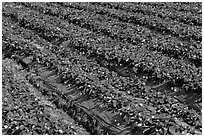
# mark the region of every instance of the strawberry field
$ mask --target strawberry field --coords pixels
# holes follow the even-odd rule
[[[170,3],[144,3],[127,3],[123,2],[115,3],[84,2],[84,3],[55,2],[45,3],[9,2],[11,3],[2,3],[2,132],[6,135],[30,135],[37,134],[42,135],[46,134],[53,135],[59,134],[72,135],[174,135],[202,134],[202,10],[202,3]]]

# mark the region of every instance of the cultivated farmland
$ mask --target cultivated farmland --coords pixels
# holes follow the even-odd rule
[[[32,135],[41,134],[58,135],[62,134],[68,135],[163,135],[194,134],[198,135],[202,134],[202,10],[202,3],[170,3],[153,3],[148,2],[138,3],[127,3],[123,2],[113,3],[64,2],[60,3],[49,2],[45,3],[25,2],[2,3],[2,132],[6,135]]]

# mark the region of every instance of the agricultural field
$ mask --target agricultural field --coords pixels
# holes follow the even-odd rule
[[[84,2],[56,2],[39,3],[31,2],[3,2],[2,7],[2,134],[8,135],[125,135],[202,135],[202,6],[202,2],[158,3],[149,2],[137,3],[130,3],[120,2],[116,3]]]

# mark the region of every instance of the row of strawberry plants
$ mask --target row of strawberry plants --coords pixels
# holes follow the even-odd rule
[[[162,9],[166,9],[173,10],[181,12],[191,13],[196,14],[201,14],[201,11],[200,13],[202,6],[201,2],[191,2],[187,3],[181,2],[176,3],[168,2],[163,3],[153,2],[152,3],[148,2],[146,3],[144,3],[144,5],[148,5],[160,7],[158,8]]]
[[[65,55],[72,58],[74,57],[73,61],[77,63],[79,61],[76,59],[83,60],[83,65],[87,65],[86,67],[84,66],[80,66],[82,67],[77,66],[76,68],[85,68],[86,73],[84,72],[84,75],[88,75],[86,76],[90,78],[88,79],[97,79],[93,77],[96,76],[98,76],[100,80],[104,79],[108,79],[111,81],[107,83],[111,85],[111,87],[116,87],[123,91],[123,90],[127,90],[126,87],[130,87],[128,85],[135,82],[131,82],[131,79],[125,78],[122,79],[115,74],[114,72],[112,73],[107,70],[107,69],[99,67],[98,64],[96,64],[93,62],[86,60],[87,59],[83,56],[79,54],[73,53],[75,52],[70,51],[69,47],[66,46],[68,45],[63,45],[66,47],[61,47],[53,45],[54,46],[49,45],[49,43],[45,44],[45,42],[43,46],[47,47],[49,50],[53,52],[53,54],[47,55],[46,55],[47,57],[52,56],[58,56],[62,60]],[[3,35],[4,37],[10,38],[9,40],[17,41],[18,39],[19,43],[21,42],[25,42],[29,43],[29,41],[27,40],[21,40],[20,36],[15,37],[17,36],[12,33],[21,32],[20,34],[21,36],[24,32],[25,33],[28,35],[25,30],[16,26],[14,30],[13,31],[9,30],[9,34],[8,34],[5,36],[4,36],[4,32]],[[31,45],[34,45],[34,46],[29,46],[26,43],[24,44],[28,46],[24,46],[14,49],[16,50],[19,49],[23,49],[20,51],[24,52],[28,50],[25,50],[28,48],[35,47],[35,46],[35,44],[31,42]],[[50,67],[52,67],[53,63],[57,65],[57,61],[61,61],[60,60],[54,61],[54,58],[56,58],[58,57],[53,57],[53,58],[46,58],[50,61],[53,61],[53,62]],[[89,74],[85,74],[87,73],[91,73],[91,70],[93,70],[93,68],[100,70],[97,74],[97,75],[93,73],[91,75]],[[31,54],[36,53],[34,49],[30,49],[27,53]],[[14,47],[10,47],[14,45],[12,43],[11,46],[8,47],[8,45],[4,51],[6,51],[9,49],[13,49],[16,45]],[[112,81],[118,81],[113,84],[112,84],[111,80]],[[30,33],[31,37],[30,35],[31,38],[32,36],[34,34]],[[42,64],[47,64],[44,62],[42,62]],[[43,51],[43,53],[46,53],[46,51]],[[39,39],[37,39],[40,41],[43,41]],[[68,48],[66,49],[61,49],[63,48]],[[37,42],[39,41],[35,41],[35,43]],[[35,59],[38,60],[39,62],[39,59]],[[33,52],[30,51],[34,50],[33,51]],[[81,74],[83,74],[82,71]],[[7,40],[8,42],[8,39],[6,39]],[[37,43],[40,44],[42,43]],[[36,57],[38,56],[33,56]],[[39,58],[42,59],[44,58]],[[124,82],[126,81],[127,83]],[[18,35],[18,33],[16,34]],[[80,65],[82,65],[81,63]],[[89,70],[88,68],[89,66]],[[106,86],[108,86],[107,84]],[[69,55],[66,55],[67,54]],[[76,70],[77,72],[77,69]],[[94,78],[91,78],[92,77]],[[117,83],[118,82],[120,83]],[[122,83],[124,84],[121,84]]]
[[[80,46],[76,46],[78,50],[80,47],[83,52],[84,47],[83,49],[83,46],[82,49]],[[52,15],[54,15],[56,14],[51,12]],[[55,8],[55,12],[57,12],[58,14],[58,12]],[[38,8],[40,8],[42,10],[39,6]],[[100,55],[100,50],[99,53]],[[68,42],[67,44],[69,44]],[[179,82],[181,82],[180,80]],[[35,4],[34,3],[34,5],[35,5]],[[60,23],[59,22],[59,24],[60,24]],[[88,52],[89,52],[89,51],[88,50]]]
[[[51,14],[56,14],[52,12]],[[197,80],[199,81],[198,78]],[[54,10],[56,11],[58,10]],[[174,64],[173,62],[172,64]],[[59,12],[57,12],[57,13],[58,13]],[[97,35],[97,37],[98,37],[98,36]],[[110,44],[110,41],[109,42]],[[103,43],[104,43],[104,42],[103,41]],[[131,46],[132,46],[132,45],[131,44]],[[134,48],[135,48],[135,47],[134,46]],[[137,49],[136,48],[136,50],[137,50]],[[100,51],[99,50],[99,52],[100,52]],[[175,72],[175,71],[174,70],[174,72]]]
[[[83,81],[84,83],[85,79],[87,84],[87,89],[88,87],[90,88],[85,91],[88,92],[95,86],[90,86],[89,83],[90,85],[89,79],[86,78],[88,77],[84,77],[83,73],[80,73],[79,68],[80,70],[81,66],[77,66],[76,68],[76,65],[72,67],[68,64],[69,62],[64,61],[59,62],[59,60],[56,61],[57,57],[52,54],[47,54],[47,52],[37,52],[37,55],[35,55],[39,58],[35,60],[38,60],[38,64],[41,63],[39,64],[47,65],[48,69],[50,67],[54,68],[57,67],[62,71],[64,70],[65,71],[66,69],[70,71],[63,72],[59,72],[62,74],[61,82],[63,82],[63,81],[68,84],[70,83],[67,83],[71,81],[71,80],[76,82],[76,83],[80,85],[79,89],[80,88],[84,89],[82,87],[82,85],[84,85]],[[25,43],[22,43],[22,39],[17,41],[15,39],[14,40],[15,43],[18,42],[19,46],[20,44],[24,44],[21,46],[23,47]],[[57,66],[56,63],[60,63],[63,64],[63,63],[67,65],[66,67],[61,66]],[[14,44],[10,41],[7,41],[3,43],[6,44],[6,42],[8,42],[13,45]],[[72,57],[73,59],[77,57],[73,57]],[[77,68],[78,70],[78,71],[76,70]],[[94,89],[93,93],[95,91]],[[92,127],[95,128],[97,127]],[[69,67],[67,66],[69,65]],[[81,93],[83,93],[82,91]],[[64,63],[65,62],[67,63]]]
[[[146,44],[148,49],[153,50],[161,51],[166,54],[172,57],[172,56],[176,58],[184,58],[189,60],[194,64],[197,66],[201,66],[201,59],[202,57],[201,52],[201,47],[197,47],[202,45],[193,42],[191,43],[183,41],[179,41],[177,38],[169,36],[170,35],[163,35],[156,33],[150,31],[150,30],[140,26],[136,26],[124,23],[119,22],[115,19],[112,19],[104,15],[103,16],[93,13],[95,6],[85,3],[82,4],[72,3],[71,6],[79,9],[79,7],[85,10],[86,10],[88,6],[91,11],[87,13],[86,11],[82,12],[81,10],[77,12],[77,11],[73,9],[69,9],[65,8],[70,12],[66,14],[70,15],[69,16],[65,18],[67,19],[68,18],[77,22],[77,25],[80,25],[81,27],[85,27],[99,33],[101,33],[114,39],[121,40],[119,41],[124,40],[132,44],[142,43]],[[77,13],[79,14],[76,18],[75,14]],[[56,13],[57,17],[60,13]],[[58,8],[61,10],[61,7]]]
[[[22,67],[18,65],[15,61],[9,59],[5,59],[2,63],[3,67],[2,68],[2,75],[3,79],[2,84],[2,95],[3,93],[2,102],[2,130],[3,134],[11,135],[18,134],[18,135],[45,134],[88,134],[84,130],[73,122],[71,118],[64,115],[60,111],[56,109],[54,105],[47,106],[48,104],[47,97],[46,100],[42,97],[39,91],[33,87],[25,77],[28,73],[24,70],[22,70]],[[58,117],[54,116],[58,113]]]
[[[24,32],[24,34],[23,33],[18,33],[18,32],[22,32],[21,28],[20,30],[18,30],[16,29],[16,31],[14,31],[16,35],[17,34],[17,35],[19,34],[29,38],[28,37],[32,39],[34,39],[34,38],[32,38],[32,35],[34,35],[34,34],[31,34],[29,35],[29,33],[28,33],[29,31],[28,30]],[[35,40],[38,41],[39,44],[40,44],[39,42],[42,41],[41,43],[41,45],[47,46],[43,44],[43,41],[39,39]],[[13,24],[8,24],[9,26],[13,26],[14,27],[14,25]],[[99,56],[98,62],[101,62],[101,60]],[[7,30],[6,32],[10,33],[10,31],[7,30],[6,28],[5,30]],[[57,48],[54,48],[54,50],[59,50]],[[125,87],[129,87],[126,84]],[[109,65],[108,63],[105,67],[107,67],[107,65]],[[15,28],[17,28],[17,26],[15,26]],[[122,88],[119,89],[122,90]],[[5,18],[4,20],[6,20]],[[86,51],[87,53],[88,51]],[[112,66],[110,66],[112,68]],[[129,84],[130,82],[128,82]],[[104,59],[101,59],[104,60]],[[65,46],[67,46],[65,45]],[[3,33],[4,34],[4,33]],[[30,35],[31,35],[31,36]],[[10,48],[11,49],[11,48]]]
[[[25,34],[27,35],[24,35],[23,33],[23,36],[29,37],[32,39],[34,38],[31,38],[32,37],[27,34],[29,34],[27,30]],[[19,33],[17,32],[22,32],[22,30],[17,30],[17,29],[13,32],[16,32],[14,33],[18,35]],[[124,88],[118,86],[119,89],[120,87],[120,90],[124,90]],[[40,45],[39,41],[43,41],[39,39],[37,39],[37,40]],[[15,27],[13,26],[15,25],[10,24],[7,25]],[[56,51],[54,50],[59,50],[55,47],[53,50]],[[8,34],[9,33],[12,32],[7,30]],[[101,60],[102,59],[99,59],[99,63]],[[45,46],[42,42],[41,45],[43,44],[45,47],[46,45]],[[127,87],[129,86],[127,85],[124,86]],[[17,28],[16,25],[15,28]],[[131,81],[127,82],[130,83],[130,82]],[[21,34],[22,36],[22,33],[20,33]],[[4,20],[5,20],[5,19],[4,18]],[[13,37],[13,36],[12,35],[12,37]],[[66,46],[66,45],[65,44],[65,46]],[[11,49],[11,48],[10,47],[10,49]],[[86,52],[87,52],[87,51],[86,50]],[[107,67],[107,66],[106,65],[106,67]],[[117,87],[117,84],[116,85]],[[126,88],[126,89],[127,89],[128,88]]]
[[[154,134],[154,130],[152,128],[157,128],[161,128],[162,125],[162,122],[160,122],[160,123],[156,125],[152,125],[152,126],[150,129],[146,128],[148,129],[143,132],[147,134],[150,132],[150,133],[153,132]],[[147,122],[145,123],[144,121],[143,125],[144,123],[149,125],[149,124],[151,122],[153,123],[157,121],[158,119],[162,119],[158,117],[160,117],[160,115],[156,118],[153,116],[151,115],[153,114],[148,114],[151,116],[154,118],[153,121],[149,119],[147,119],[151,121],[149,122],[149,123]],[[176,127],[172,126],[172,127],[168,129],[168,127],[165,127],[170,131],[168,131],[169,133],[167,134],[174,134],[174,128],[181,128],[180,126]],[[150,97],[154,97],[154,98],[158,96],[161,98],[163,96],[159,94],[154,95],[155,93],[153,95],[153,93],[148,96]],[[146,117],[141,117],[141,112],[139,115],[141,120],[145,121],[145,118],[148,118]],[[193,133],[193,130],[189,129],[189,131],[185,131],[186,130],[188,130],[188,128],[184,130],[185,129],[183,129],[185,132],[189,132]],[[159,131],[156,132],[158,133],[162,133],[164,129],[161,130],[161,129],[160,130],[158,129]],[[174,109],[174,110],[168,112],[175,113],[175,111],[176,103]],[[162,103],[162,99],[158,99],[161,101],[157,102],[158,103]],[[128,120],[127,117],[127,115],[125,115],[126,122]],[[169,120],[172,121],[171,124],[175,124],[174,123],[173,121],[175,120]],[[173,104],[177,102],[171,100],[172,103],[173,101]],[[163,97],[165,101],[167,99]],[[151,102],[155,102],[153,99]],[[154,105],[158,106],[159,105],[154,104]],[[170,109],[168,108],[164,107],[166,108],[164,109]],[[130,119],[133,121],[133,118]],[[142,107],[145,107],[142,105],[141,103]],[[128,113],[127,111],[126,109],[126,113]],[[138,108],[137,111],[139,111]],[[143,114],[142,114],[143,116],[145,115]],[[162,113],[164,112],[159,112]],[[176,119],[175,121],[177,121]],[[178,133],[177,131],[176,133]],[[132,117],[132,114],[131,115]]]
[[[53,89],[49,90],[49,88],[45,86],[45,85],[40,88],[38,87],[42,84],[38,82],[40,81],[37,82],[37,83],[33,81],[33,78],[30,82],[37,88],[41,91],[43,95],[47,95],[49,97],[50,101],[51,101],[57,105],[61,109],[64,107],[60,107],[62,104],[63,102],[64,104],[64,100],[58,96],[62,96],[61,95],[57,96],[55,92],[55,94],[53,93],[54,91]],[[45,52],[40,54],[40,52],[37,52],[39,57],[41,56],[43,58],[48,55],[45,54]],[[88,120],[86,121],[86,125],[88,121],[88,124],[92,124],[93,119],[90,119],[90,117],[87,117]],[[47,62],[45,62],[41,59],[39,59],[40,62],[38,63],[46,63],[46,64],[53,63],[51,60],[54,58],[52,58],[50,61],[49,63]],[[88,130],[92,133],[96,130],[96,126],[95,128],[94,125],[89,125],[92,126],[92,130]],[[25,43],[21,43],[22,42],[22,38],[21,40],[17,41],[20,46],[20,43],[23,44],[22,47],[24,46]],[[69,107],[68,111],[69,110],[73,112],[75,111]],[[82,112],[79,114],[85,115],[84,112]],[[77,117],[80,115],[78,114],[76,115],[74,116]],[[68,103],[65,103],[66,106],[68,106]],[[57,103],[57,100],[63,100],[63,101],[58,101]],[[88,129],[88,126],[86,126],[86,129]],[[15,42],[16,44],[16,40],[14,40]],[[48,58],[47,56],[47,60],[49,60]],[[82,121],[78,121],[79,123]],[[53,57],[53,56],[52,54],[51,57]],[[83,117],[81,116],[80,116],[81,118]]]
[[[108,14],[112,17],[114,18],[118,18],[121,21],[130,23],[139,24],[143,26],[145,26],[149,28],[157,31],[164,34],[170,34],[170,35],[178,37],[188,41],[190,40],[194,40],[198,42],[201,42],[202,40],[202,35],[201,33],[202,27],[196,26],[190,26],[182,24],[174,23],[174,21],[166,21],[158,17],[145,15],[140,13],[137,13],[120,11],[113,9],[109,9],[104,7],[97,3],[91,3],[94,4],[96,7],[97,5],[98,12],[100,12]],[[68,4],[69,6],[69,3]]]
[[[172,134],[179,133],[174,131],[175,129],[179,129],[183,126],[179,125],[175,126],[174,124],[178,122],[180,120],[176,119],[172,119],[172,118],[166,115],[164,116],[169,117],[165,120],[159,116],[164,112],[163,107],[158,113],[157,111],[157,116],[152,112],[144,113],[144,110],[145,104],[139,104],[143,108],[139,110],[137,105],[130,108],[124,107],[126,108],[119,111],[121,111],[121,115],[127,120],[124,121],[128,121],[134,123],[136,119],[137,126],[145,127],[144,133],[146,134],[151,133],[155,134],[156,132],[157,134],[162,133],[169,132],[165,134]],[[146,99],[147,99],[149,104],[151,104],[151,106],[157,107],[158,105],[167,106],[164,108],[169,110],[167,111],[172,113],[169,114],[173,115],[171,114],[177,115],[179,119],[181,114],[180,112],[175,112],[175,107],[178,111],[186,112],[186,109],[188,110],[189,109],[185,107],[185,109],[181,109],[180,107],[177,108],[177,105],[182,105],[177,103],[176,101],[163,96],[162,94],[157,94],[159,93],[155,92],[148,94],[143,91],[137,87],[138,88],[134,89],[131,91],[135,94],[140,91],[141,96]],[[41,61],[43,61],[42,64],[50,64],[50,63],[56,67],[57,67],[57,61],[59,64],[59,60],[56,61],[56,63],[53,63],[53,60],[56,60],[56,57],[52,55],[43,55],[47,53],[42,51],[43,52],[36,52],[40,55],[38,56],[43,56]],[[113,92],[112,94],[111,92],[104,96],[104,94],[101,95],[104,97],[103,100],[108,99],[104,102],[110,102],[109,100],[113,100],[114,98],[114,101],[112,101],[112,105],[117,108],[118,108],[117,103],[120,103],[121,100],[124,100],[124,94],[120,101],[116,99],[120,99],[116,97]],[[71,68],[68,70],[66,68],[67,73],[66,71],[65,75],[69,72],[69,78],[73,76],[73,72],[78,75],[82,73],[77,73],[80,71],[75,71],[80,69],[77,68],[80,66],[78,66],[71,71],[70,72]],[[183,130],[178,132],[189,132],[193,133],[192,129],[185,128],[183,127]],[[170,102],[174,104],[175,106],[171,111],[170,108],[172,107],[168,107],[167,102],[170,103]],[[169,120],[173,125],[168,125],[171,127],[170,128],[164,123]],[[102,92],[98,91],[97,88],[92,89],[96,92],[93,93],[98,94]],[[21,40],[18,40],[14,39],[15,43],[17,41],[20,45]],[[160,97],[159,101],[155,102],[155,98],[156,98]],[[128,99],[133,103],[130,104],[135,105],[135,104],[132,99]],[[68,53],[66,49],[66,52],[62,51],[64,50],[59,50],[59,52]],[[162,125],[166,125],[166,128],[162,129]],[[192,114],[196,112],[189,110]],[[199,124],[195,126],[198,128],[200,128]],[[90,90],[91,88],[93,86],[88,86]],[[184,115],[181,115],[189,119],[186,120],[190,119]],[[69,58],[72,55],[68,54]],[[199,119],[194,119],[195,122]],[[72,66],[76,64],[70,65],[69,63],[69,66]],[[155,132],[153,128],[157,129]],[[113,102],[117,102],[115,105]],[[160,120],[160,123],[156,122]],[[95,87],[99,84],[97,83],[98,84],[93,87]],[[162,123],[162,119],[164,120]],[[139,90],[136,92],[137,89]],[[100,97],[101,94],[98,96]],[[108,95],[113,94],[110,96]],[[25,45],[25,43],[22,44]],[[76,77],[73,78],[76,79]],[[139,112],[139,114],[136,113]],[[78,79],[79,80],[80,76]],[[149,114],[147,115],[144,114]]]
[[[84,78],[88,76],[82,74],[85,72],[80,72],[80,68],[83,68],[88,69],[86,65],[86,67],[83,66],[77,66],[74,64],[67,64],[68,63],[68,60],[64,61],[66,62],[61,61],[61,62],[59,60],[55,61],[53,61],[57,59],[56,58],[54,55],[46,55],[46,52],[37,52],[38,56],[41,56],[41,59],[36,59],[40,61],[39,63],[46,64],[50,64],[50,66],[58,68],[60,67],[55,64],[63,63],[61,64],[65,65],[66,63],[67,65],[66,67],[60,66],[61,72],[64,69],[65,72],[64,73],[62,72],[63,75],[62,80],[64,79],[64,81],[70,81],[70,79],[76,80],[77,79],[76,83],[78,83],[80,85],[84,85],[84,80],[86,80],[87,85],[87,87],[86,89],[89,87],[89,90],[86,90],[87,91],[85,92],[91,91],[95,92],[96,96],[97,95],[101,92],[97,92],[95,91],[97,91],[97,87],[90,85],[91,84],[87,81],[89,81],[89,79]],[[100,97],[106,96],[104,97],[109,100],[111,99],[109,95],[111,94],[105,94],[103,91],[103,93]],[[13,42],[18,42],[19,46],[20,45],[22,41],[23,40],[18,39],[17,41],[15,38]],[[75,63],[79,62],[79,64],[78,65],[83,62],[81,62],[76,60],[71,63],[77,62]],[[74,57],[69,54],[68,56],[71,58],[76,58],[76,56]],[[13,45],[11,41],[10,40],[10,44],[7,45]],[[61,52],[68,54],[67,49],[66,52]],[[24,45],[20,46],[22,47],[26,44],[24,43],[22,43]],[[93,81],[97,81],[97,79],[96,79]],[[93,89],[94,87],[94,90],[90,90]],[[12,39],[12,37],[9,38]],[[68,67],[69,69],[66,68]],[[114,95],[113,92],[112,94]],[[87,64],[86,62],[85,64]],[[93,76],[95,76],[94,74]],[[107,83],[109,83],[108,81]],[[115,97],[114,99],[116,99]],[[98,86],[98,83],[97,84]],[[90,95],[90,92],[89,93]],[[104,100],[103,101],[104,103]]]
[[[128,60],[130,59],[134,62],[135,60],[135,64],[133,63],[133,66],[134,64],[136,71],[138,67],[141,67],[145,69],[154,71],[157,77],[170,78],[174,80],[179,79],[184,79],[187,83],[187,87],[189,86],[189,82],[192,83],[193,88],[200,88],[199,83],[201,83],[199,79],[199,73],[200,75],[199,69],[197,69],[192,66],[188,65],[181,61],[175,61],[172,59],[170,59],[159,54],[155,54],[154,52],[150,52],[145,50],[144,48],[139,49],[134,46],[130,45],[128,45],[133,47],[129,49],[126,48],[122,53],[119,49],[123,48],[123,44],[119,45],[113,41],[108,40],[103,37],[99,38],[98,36],[96,41],[88,35],[90,32],[86,33],[83,33],[72,36],[73,37],[75,42],[79,42],[78,46],[83,47],[88,47],[92,49],[92,51],[96,50],[98,54],[105,54],[106,59],[110,58],[114,59],[116,56],[118,59],[123,58],[124,60]],[[32,22],[28,22],[24,20],[24,24],[32,26],[32,24],[38,20],[39,16],[31,18],[29,15],[26,19],[30,18],[32,20],[37,20]],[[53,29],[57,29],[56,26],[48,25],[48,24],[42,27],[44,27],[50,28],[45,31],[46,33],[51,28]],[[61,24],[64,28],[68,27],[69,28],[67,31],[73,32],[68,25],[64,26],[65,25]],[[62,30],[61,32],[65,33],[71,36],[71,34]],[[107,46],[100,43],[110,43]],[[84,37],[88,37],[88,42],[86,38],[84,40]],[[35,26],[40,28],[39,24]],[[58,26],[60,26],[60,20]],[[158,61],[158,58],[160,58],[160,61]],[[76,30],[76,26],[74,29]],[[112,43],[112,47],[110,46]],[[60,38],[61,34],[59,37]],[[112,50],[114,49],[115,51]]]
[[[138,12],[144,14],[157,16],[163,18],[163,19],[168,18],[181,22],[185,23],[183,24],[188,24],[192,26],[194,25],[197,26],[202,26],[202,17],[197,14],[188,13],[184,13],[174,10],[165,9],[161,9],[160,7],[148,5],[144,5],[141,3],[136,4],[130,3],[101,3],[104,5],[108,7],[109,8],[114,8],[118,10],[123,10],[133,12]]]
[[[35,57],[38,57],[38,63],[44,64],[48,64],[47,68],[48,67],[57,68],[61,70],[57,70],[64,75],[63,76],[61,80],[62,81],[66,82],[65,83],[71,79],[75,80],[79,87],[85,84],[87,86],[86,88],[86,92],[90,92],[88,93],[95,92],[91,94],[94,96],[96,94],[96,95],[100,94],[95,93],[97,91],[97,87],[102,87],[104,92],[103,93],[100,97],[104,96],[104,98],[110,100],[114,93],[104,93],[110,90],[107,89],[103,86],[110,86],[113,81],[115,85],[117,85],[118,81],[120,85],[121,83],[119,79],[118,80],[116,79],[120,77],[112,76],[108,76],[106,75],[107,71],[103,70],[103,68],[98,68],[98,65],[92,66],[88,63],[90,62],[85,62],[84,59],[78,59],[81,57],[78,55],[73,55],[75,54],[67,51],[69,50],[65,49],[63,50],[51,50],[57,52],[61,52],[55,54],[64,54],[62,55],[70,58],[66,58],[63,60],[55,60],[61,57],[56,57],[55,55],[51,54],[46,55],[47,52],[42,52],[44,51],[39,52],[39,51],[35,53],[39,54]],[[20,38],[18,39],[13,39],[13,41],[14,42],[8,41],[11,43],[6,45],[13,45],[13,42],[16,43],[16,42],[23,47],[24,47],[24,49],[22,49],[23,53],[25,51],[25,42],[27,42]],[[108,81],[106,82],[102,80],[102,84],[106,84],[104,85],[100,85],[100,83],[97,77],[101,77],[103,79],[108,79]],[[13,36],[9,36],[10,40],[12,40]],[[113,98],[117,100],[116,96]],[[71,60],[69,64],[69,59]],[[111,102],[108,101],[110,105]],[[129,84],[130,82],[131,81],[127,82]],[[8,47],[9,49],[12,47]],[[72,60],[72,64],[70,64],[71,62]],[[95,85],[93,85],[94,83],[95,81]],[[103,74],[100,74],[98,73],[102,73]],[[61,63],[61,65],[58,64]],[[124,79],[123,82],[125,82]],[[29,43],[28,41],[27,44]],[[66,65],[68,66],[63,66]],[[81,70],[84,69],[86,70]],[[92,71],[95,70],[97,71]],[[97,73],[97,74],[93,74],[96,73]],[[112,80],[110,79],[113,78]],[[124,96],[123,99],[124,101]]]

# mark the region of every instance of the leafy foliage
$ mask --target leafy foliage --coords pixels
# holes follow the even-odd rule
[[[22,69],[29,72],[27,79],[42,95],[47,97],[50,102],[72,117],[78,123],[84,127],[91,134],[196,134],[200,134],[202,126],[201,119],[201,112],[196,111],[188,106],[185,102],[179,101],[175,98],[154,88],[150,87],[145,83],[149,80],[159,80],[163,82],[167,81],[167,85],[172,88],[176,93],[180,93],[192,90],[198,94],[201,94],[201,68],[191,64],[182,59],[177,59],[166,56],[159,52],[159,48],[154,51],[143,43],[132,44],[128,39],[133,35],[140,32],[136,30],[129,36],[125,37],[132,25],[125,25],[129,28],[122,30],[126,34],[119,36],[119,32],[112,28],[108,20],[118,21],[117,27],[128,22],[130,15],[106,8],[95,3],[89,6],[89,10],[93,10],[97,12],[89,15],[89,11],[84,10],[84,5],[79,3],[72,4],[68,3],[13,3],[4,5],[3,10],[3,42],[2,46],[4,58],[13,58],[17,63],[22,65]],[[76,134],[71,127],[67,130],[61,129],[61,125],[46,114],[44,106],[39,105],[39,101],[29,94],[25,94],[28,102],[24,108],[31,112],[34,118],[27,118],[30,122],[45,121],[41,123],[34,123],[32,127],[24,134]],[[12,81],[12,86],[4,88],[10,99],[17,97],[16,103],[21,96],[22,91],[18,89],[24,82],[18,81]],[[5,134],[22,134],[20,129],[24,129],[28,124],[24,123],[16,126],[16,122],[6,127]],[[9,125],[18,112],[12,113],[6,109],[4,116],[8,117],[9,122],[5,120],[3,125]],[[146,15],[142,17],[137,14],[141,18],[140,23],[145,22],[144,26],[151,26],[152,23]],[[158,18],[154,23],[164,25],[166,22],[160,22]],[[13,73],[5,76],[4,80],[10,79]],[[97,21],[103,18],[102,15],[109,18],[102,21]],[[163,30],[174,32],[171,27]],[[138,39],[142,42],[143,37],[140,33]],[[127,18],[127,20],[120,20],[121,16]],[[139,77],[141,70],[143,73],[143,78]],[[198,56],[195,46],[194,48],[196,52],[191,53]],[[163,50],[174,49],[170,46]],[[26,93],[30,92],[25,85]],[[147,35],[147,29],[142,27],[145,32]],[[117,16],[118,19],[113,19],[113,16]],[[23,109],[22,116],[26,115]],[[120,37],[125,38],[119,41]],[[2,84],[7,85],[8,81]],[[187,33],[182,33],[182,37]],[[143,39],[148,39],[145,35]],[[160,48],[164,48],[164,44]],[[12,91],[16,91],[13,95]],[[175,32],[177,37],[178,32]]]

